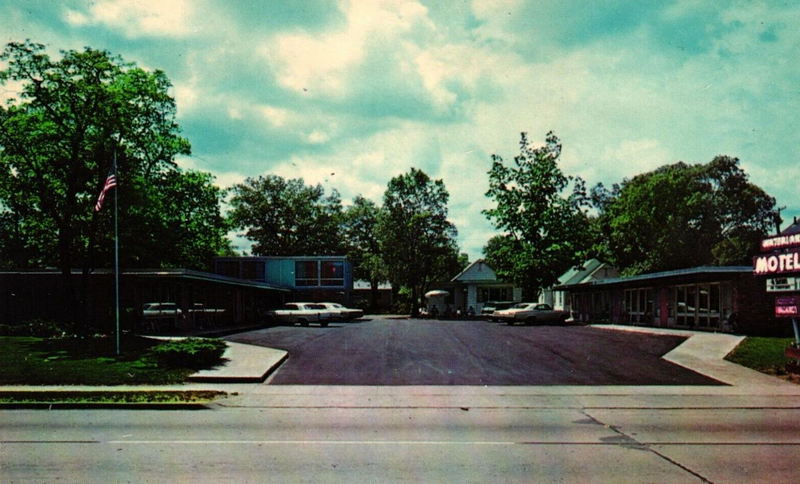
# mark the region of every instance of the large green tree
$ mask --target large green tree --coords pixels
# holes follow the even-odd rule
[[[405,286],[411,293],[411,315],[417,315],[421,296],[431,282],[452,275],[443,273],[451,269],[449,261],[458,261],[458,251],[455,239],[457,234],[455,226],[447,219],[449,195],[442,180],[434,180],[421,170],[413,168],[408,172],[391,179],[384,194],[383,209],[378,225],[381,253],[388,271],[389,279],[395,287]]]
[[[232,189],[230,220],[234,228],[245,230],[245,236],[253,242],[252,252],[257,255],[341,255],[345,250],[341,230],[342,205],[338,192],[334,191],[327,196],[321,185],[307,186],[302,179],[285,179],[276,175],[268,175],[255,178],[247,178],[243,183],[235,185]]]
[[[774,198],[749,181],[747,174],[740,168],[738,159],[726,156],[718,156],[708,163],[691,165],[680,162],[638,175],[609,190],[599,186],[594,189],[594,198],[599,212],[598,223],[603,235],[609,260],[628,275],[704,265],[749,264],[751,256],[758,251],[758,241],[781,222]]]
[[[369,281],[371,289],[370,294],[370,309],[374,310],[378,296],[378,285],[387,279],[385,266],[381,257],[380,244],[377,228],[381,210],[376,203],[361,196],[357,196],[351,205],[345,208],[342,220],[343,237],[348,257],[353,265],[353,272],[354,278]]]
[[[507,163],[498,155],[492,155],[492,166],[488,173],[490,187],[486,194],[496,206],[483,212],[501,233],[490,240],[484,250],[488,262],[501,277],[522,287],[525,297],[534,298],[541,288],[554,284],[560,274],[585,256],[590,244],[585,202],[586,198],[582,193],[583,183],[576,183],[572,192],[568,193],[573,178],[564,175],[558,164],[562,147],[558,138],[550,131],[543,146],[533,148],[524,132],[521,136],[519,155],[515,156],[512,163]]]
[[[121,254],[121,259],[125,267],[182,267],[204,270],[209,270],[214,256],[233,254],[227,235],[229,226],[220,209],[225,191],[214,184],[214,177],[207,172],[172,169],[152,174],[146,183],[141,179],[132,180],[133,185],[120,191],[121,205],[125,205],[124,220],[120,227],[120,239],[127,242]],[[101,248],[110,249],[110,243]],[[103,256],[101,260],[107,260],[109,256]]]
[[[165,261],[196,266],[196,258],[164,243],[163,236],[184,243],[202,231],[211,248],[204,255],[225,246],[217,196],[208,176],[180,172],[173,161],[176,155],[190,153],[189,141],[180,136],[174,100],[169,94],[171,84],[163,71],[146,71],[103,50],[63,51],[59,59],[52,59],[42,44],[9,42],[0,55],[5,67],[0,73],[0,85],[13,87],[0,110],[0,258],[6,266],[27,267],[56,266],[62,271],[70,317],[80,321],[80,300],[71,270],[81,267],[85,276],[94,268],[111,265],[111,209],[95,212],[93,207],[115,156],[118,162],[120,239],[123,262],[160,265]]]

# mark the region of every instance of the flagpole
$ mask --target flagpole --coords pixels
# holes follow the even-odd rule
[[[120,323],[119,300],[119,250],[118,227],[118,194],[119,188],[115,186],[114,193],[114,236],[115,258],[115,267],[114,271],[115,279],[115,318],[116,340],[116,355],[120,356]],[[113,157],[114,171],[115,177],[117,174],[117,170],[116,147],[115,146]]]

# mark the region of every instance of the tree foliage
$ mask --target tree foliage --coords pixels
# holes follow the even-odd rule
[[[370,302],[371,309],[375,308],[378,295],[378,285],[382,282],[387,280],[387,271],[382,259],[377,229],[381,210],[374,202],[361,196],[357,196],[351,205],[344,210],[342,220],[342,232],[348,258],[353,266],[353,275],[355,279],[369,280],[371,289]]]
[[[408,172],[392,178],[389,182],[383,198],[383,208],[377,229],[384,262],[389,271],[389,279],[395,287],[404,286],[410,289],[413,315],[418,311],[420,298],[432,280],[452,277],[452,263],[458,264],[458,248],[455,240],[457,233],[455,226],[447,219],[449,195],[442,180],[433,180],[421,170],[413,168]]]
[[[747,174],[740,168],[738,159],[726,156],[718,156],[706,164],[689,165],[682,162],[661,167],[653,171],[638,175],[609,191],[600,185],[593,190],[593,198],[599,211],[598,223],[606,244],[609,261],[617,265],[626,275],[704,265],[750,264],[750,258],[757,250],[759,240],[781,221],[774,199],[757,186],[749,182]]]
[[[95,212],[93,207],[115,156],[118,162],[118,182],[121,255],[125,264],[197,264],[197,249],[203,255],[224,247],[224,225],[219,214],[218,195],[208,175],[180,172],[173,161],[176,155],[190,153],[190,143],[182,137],[175,119],[175,101],[169,94],[170,83],[163,71],[146,71],[103,50],[63,51],[60,59],[51,59],[42,45],[28,41],[8,43],[0,56],[6,67],[0,73],[0,86],[14,86],[0,111],[0,259],[5,266],[22,267],[56,266],[61,269],[68,291],[72,292],[71,269],[80,266],[85,274],[94,268],[111,265],[110,251],[112,232],[110,210]],[[193,246],[176,248],[172,242],[185,242],[203,233]]]
[[[344,250],[340,228],[342,213],[341,199],[335,189],[330,195],[326,195],[321,185],[306,186],[302,179],[285,179],[276,175],[267,175],[256,178],[247,178],[244,183],[235,185],[232,189],[230,220],[234,228],[245,230],[245,236],[253,242],[252,252],[256,255],[341,255]]]
[[[561,273],[584,257],[590,243],[586,212],[586,196],[582,192],[584,185],[579,180],[571,194],[565,195],[573,179],[563,174],[558,165],[562,147],[558,138],[550,131],[542,147],[532,147],[525,132],[521,134],[520,151],[511,164],[506,164],[500,156],[492,155],[492,166],[488,173],[490,188],[485,195],[494,201],[495,207],[483,212],[502,234],[492,238],[484,249],[487,261],[501,277],[522,287],[526,297],[535,297],[539,289],[553,284]]]

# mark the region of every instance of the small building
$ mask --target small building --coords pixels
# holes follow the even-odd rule
[[[292,301],[324,301],[337,302],[347,305],[351,304],[351,300],[353,288],[352,267],[346,256],[245,256],[243,257],[219,257],[214,259],[213,268],[215,273],[231,277],[264,283],[290,290]]]
[[[450,284],[441,288],[452,290],[451,295],[444,300],[444,304],[452,305],[454,310],[460,310],[465,314],[471,306],[476,314],[480,314],[485,303],[498,301],[511,302],[519,302],[522,298],[522,289],[498,278],[495,272],[482,258],[470,264],[460,273],[451,279]],[[442,315],[446,308],[437,308]]]

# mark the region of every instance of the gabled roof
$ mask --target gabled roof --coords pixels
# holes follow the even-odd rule
[[[597,259],[592,258],[583,263],[581,266],[573,267],[561,276],[558,281],[558,285],[570,285],[579,284],[586,281],[590,277],[605,264]]]
[[[497,282],[497,276],[493,269],[482,259],[478,259],[469,265],[461,272],[450,280],[453,282]]]

